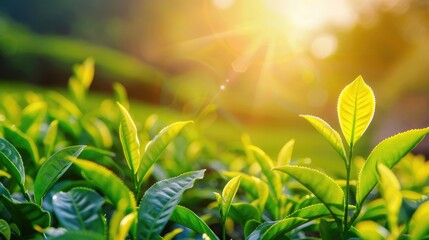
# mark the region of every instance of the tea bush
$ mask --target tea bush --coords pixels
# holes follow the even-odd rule
[[[192,121],[183,121],[164,125],[151,115],[144,124],[134,121],[125,88],[119,83],[113,84],[115,99],[105,99],[94,110],[89,107],[89,90],[94,74],[94,63],[90,59],[74,67],[74,73],[69,82],[69,95],[50,90],[45,94],[29,93],[17,95],[7,94],[1,100],[0,127],[0,239],[8,239],[211,239],[423,239],[429,237],[428,164],[424,157],[409,154],[429,132],[429,128],[417,129],[397,134],[379,143],[366,159],[357,156],[354,147],[370,124],[375,111],[375,98],[373,92],[360,76],[345,88],[340,95],[337,109],[342,135],[322,119],[309,115],[302,115],[332,146],[344,163],[346,179],[335,179],[292,158],[295,140],[287,142],[274,160],[243,135],[242,148],[235,152],[234,160],[241,168],[233,167],[230,159],[222,160],[222,154],[212,148],[213,144],[200,136]],[[350,179],[353,171],[359,173],[357,179]]]

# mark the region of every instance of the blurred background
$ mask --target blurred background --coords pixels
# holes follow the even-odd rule
[[[336,102],[341,89],[360,75],[373,88],[377,101],[376,113],[367,135],[359,144],[363,156],[382,139],[404,130],[429,126],[429,0],[423,0],[224,0],[127,0],[57,1],[53,0],[35,1],[0,1],[0,92],[27,88],[21,82],[48,87],[65,88],[73,65],[91,56],[96,62],[96,74],[91,91],[111,93],[111,82],[118,81],[125,85],[132,99],[176,113],[178,118],[195,119],[210,106],[216,107],[205,130],[207,135],[221,142],[240,142],[241,133],[248,133],[254,143],[274,156],[289,139],[296,138],[296,157],[310,157],[322,165],[325,158],[337,158],[329,145],[298,114],[309,114],[321,117],[329,122],[334,128],[339,129],[336,111]],[[429,153],[429,144],[426,140],[417,151]]]

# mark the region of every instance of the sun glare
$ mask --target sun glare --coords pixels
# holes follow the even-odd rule
[[[307,107],[323,109],[328,100],[328,85],[319,74],[318,67],[321,61],[329,61],[342,46],[336,34],[340,32],[349,30],[357,24],[365,24],[364,16],[368,16],[383,2],[395,2],[408,0],[378,0],[374,1],[340,0],[224,0],[205,0],[203,4],[205,17],[207,21],[203,34],[193,39],[189,39],[176,45],[178,51],[185,51],[196,54],[195,60],[200,61],[198,53],[206,51],[210,52],[210,57],[202,64],[210,65],[210,69],[216,71],[217,98],[229,103],[228,106],[233,106],[231,102],[237,99],[238,109],[240,101],[251,101],[256,111],[263,109],[268,103],[287,109],[290,113],[301,107]],[[224,79],[229,78],[234,83],[226,87]],[[240,94],[234,93],[233,88],[241,90]]]
[[[235,0],[210,0],[215,9],[208,12],[213,33],[208,39],[215,38],[225,44],[234,57],[230,62],[231,71],[240,74],[245,73],[251,68],[258,68],[259,72],[254,83],[256,91],[253,99],[254,105],[261,105],[273,98],[285,98],[279,96],[293,95],[278,91],[280,86],[287,83],[288,79],[279,79],[274,72],[278,68],[282,68],[292,61],[297,65],[308,64],[306,71],[313,68],[311,58],[322,60],[327,58],[334,54],[338,46],[338,41],[335,35],[327,31],[328,27],[350,28],[357,22],[357,14],[348,1],[338,0],[303,0],[299,1],[289,0],[257,0],[253,1]],[[321,89],[316,89],[322,100],[318,102],[309,98],[307,104],[319,107],[325,102],[326,94]],[[287,102],[291,99],[282,99]],[[307,81],[302,84],[309,84]]]

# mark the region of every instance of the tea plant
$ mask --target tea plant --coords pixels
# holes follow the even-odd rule
[[[230,212],[230,217],[242,225],[246,239],[284,239],[285,235],[294,239],[301,238],[312,232],[318,232],[323,239],[334,239],[365,238],[368,227],[360,223],[365,219],[376,220],[378,215],[387,220],[387,224],[391,230],[390,239],[396,239],[413,233],[404,225],[399,226],[397,218],[399,200],[394,203],[381,202],[382,207],[395,209],[380,212],[380,199],[373,200],[367,205],[366,200],[378,182],[381,182],[381,188],[386,189],[386,186],[396,186],[391,176],[387,172],[419,143],[420,143],[429,131],[429,128],[417,129],[397,134],[383,141],[376,146],[360,168],[357,179],[351,179],[351,174],[356,144],[370,124],[375,111],[375,99],[372,90],[364,83],[363,78],[359,77],[341,92],[338,103],[338,115],[343,136],[347,145],[344,145],[340,134],[322,119],[309,115],[302,115],[333,147],[343,161],[345,167],[346,177],[344,184],[315,169],[290,164],[294,141],[292,140],[285,145],[280,152],[277,161],[274,161],[260,149],[245,141],[245,148],[252,167],[256,163],[261,171],[256,176],[242,172],[224,171],[223,175],[231,177],[241,176],[241,187],[246,194],[245,199],[249,199],[252,203],[243,212],[255,214],[241,214],[241,223],[239,217]],[[415,209],[419,212],[425,212],[427,207],[421,202],[428,197],[419,193],[413,192]],[[427,227],[426,220],[421,220],[419,224],[414,223],[417,219],[413,216],[413,220],[401,218],[403,224],[413,222],[413,226],[419,225],[419,229]],[[389,190],[383,190],[382,195],[386,198],[402,199],[403,196]],[[312,195],[307,195],[290,181],[287,176],[293,178],[305,187]],[[427,184],[427,178],[420,177],[420,189]],[[378,225],[371,223],[373,233]],[[423,169],[421,174],[428,174]],[[425,233],[419,233],[420,238]],[[355,227],[357,222],[359,227]]]
[[[197,137],[197,130],[191,120],[164,125],[151,115],[143,125],[134,120],[125,87],[118,83],[113,84],[115,99],[104,99],[95,109],[91,108],[89,91],[94,75],[94,62],[90,59],[74,67],[74,72],[69,81],[68,96],[52,90],[44,94],[28,93],[17,96],[9,93],[3,97],[0,114],[0,239],[179,239],[188,238],[219,239],[306,239],[311,238],[334,239],[424,239],[429,236],[428,167],[425,158],[408,154],[418,145],[429,132],[429,128],[417,129],[397,134],[379,143],[365,160],[356,156],[356,145],[371,123],[375,110],[375,98],[371,88],[359,77],[343,89],[339,97],[337,110],[342,135],[322,119],[309,115],[302,115],[332,146],[344,163],[345,178],[337,180],[292,158],[295,139],[287,142],[274,160],[261,149],[251,144],[250,138],[242,136],[243,148],[219,162],[205,162],[213,158],[222,159],[224,155],[210,142]],[[219,173],[228,179],[221,192],[218,188]],[[203,186],[194,187],[195,182],[204,178]],[[358,179],[352,179],[352,172],[358,172]],[[179,205],[182,198],[182,204],[192,205],[192,209]],[[379,182],[379,191],[374,191]]]
[[[194,171],[157,182],[141,194],[153,165],[160,157],[166,148],[189,122],[178,122],[167,126],[158,133],[142,148],[136,126],[128,111],[129,106],[125,91],[121,85],[115,84],[115,90],[119,112],[118,117],[94,112],[87,112],[86,95],[93,78],[93,62],[89,60],[75,67],[75,75],[68,81],[74,102],[55,92],[51,92],[52,99],[45,101],[39,95],[32,95],[33,100],[37,98],[37,105],[31,104],[21,111],[18,102],[14,111],[6,111],[6,116],[1,125],[3,138],[0,138],[0,158],[2,165],[1,175],[5,179],[6,185],[0,184],[1,195],[0,200],[1,235],[7,239],[24,238],[40,238],[71,239],[80,237],[86,239],[123,239],[127,238],[140,239],[153,239],[158,238],[168,221],[175,221],[216,240],[216,236],[210,229],[195,213],[185,207],[177,206],[185,190],[192,188],[195,180],[204,178],[204,170]],[[83,145],[67,146],[71,142],[84,142],[96,145],[104,149],[113,147],[116,141],[112,125],[117,117],[119,125],[114,126],[118,131],[120,144],[125,160],[126,167],[112,159],[112,153],[98,148]],[[76,166],[80,170],[85,181],[68,181],[64,179],[80,178]],[[102,165],[114,168],[123,177],[118,177],[114,172]],[[37,146],[41,146],[44,156],[40,158]],[[178,233],[177,229],[170,234],[170,238]],[[13,97],[5,97],[9,101],[14,103]],[[132,179],[128,184],[120,179]]]

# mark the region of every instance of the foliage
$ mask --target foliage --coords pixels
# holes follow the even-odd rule
[[[309,115],[302,115],[331,145],[344,163],[346,179],[336,179],[293,158],[294,139],[287,142],[274,160],[260,148],[253,145],[248,137],[242,136],[242,145],[229,155],[223,153],[204,138],[199,138],[197,126],[201,120],[181,121],[166,125],[159,122],[155,116],[149,116],[144,124],[135,121],[125,89],[121,84],[114,85],[116,99],[105,99],[98,109],[88,107],[89,91],[94,73],[94,62],[88,60],[74,68],[74,74],[70,79],[69,91],[71,98],[57,92],[41,95],[33,93],[23,99],[9,94],[2,100],[4,109],[0,113],[0,162],[0,239],[7,239],[159,239],[184,239],[188,238],[209,239],[305,239],[313,237],[324,239],[405,239],[427,239],[429,226],[427,205],[429,173],[424,157],[409,154],[429,132],[429,128],[416,129],[397,134],[379,143],[357,170],[356,146],[370,124],[375,111],[375,98],[371,88],[359,77],[341,91],[338,103],[338,114],[342,135],[322,119]],[[352,170],[359,173],[356,179],[352,179]],[[217,156],[220,160],[207,162]]]

